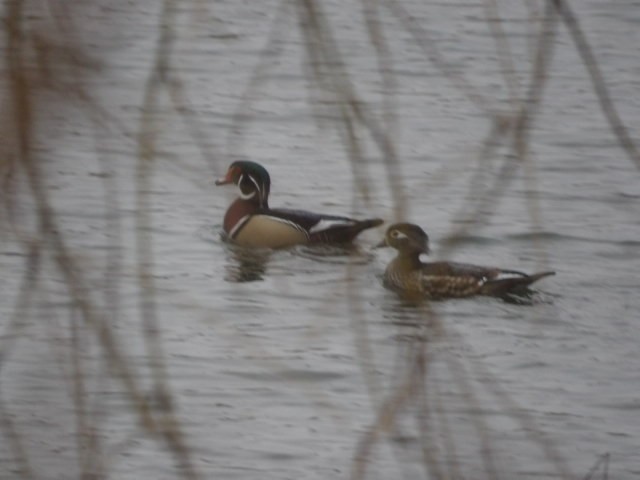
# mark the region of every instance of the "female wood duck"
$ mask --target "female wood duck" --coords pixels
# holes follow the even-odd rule
[[[387,267],[384,274],[384,285],[411,298],[439,299],[482,295],[503,296],[513,293],[526,292],[528,286],[540,279],[556,273],[549,271],[530,275],[517,271],[450,262],[438,262],[422,263],[419,257],[422,253],[429,254],[429,237],[419,226],[408,223],[397,223],[388,228],[384,239],[378,246],[389,246],[398,250],[398,254]]]
[[[216,181],[216,185],[236,184],[240,191],[240,195],[229,207],[224,218],[223,229],[230,240],[242,246],[255,247],[281,248],[299,244],[320,243],[349,243],[363,230],[381,225],[383,221],[379,219],[356,220],[345,217],[314,213],[300,210],[280,209],[271,209],[268,204],[270,188],[270,177],[266,169],[258,163],[247,161],[236,161],[230,165],[225,177]]]

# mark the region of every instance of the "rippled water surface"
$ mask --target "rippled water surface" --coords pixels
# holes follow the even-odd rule
[[[158,419],[162,417],[162,399],[152,393],[163,367],[193,467],[204,478],[247,479],[349,479],[358,453],[367,452],[366,478],[559,478],[559,471],[582,479],[604,454],[609,454],[609,479],[640,478],[640,173],[612,135],[572,41],[561,24],[540,114],[531,131],[532,151],[528,164],[514,169],[512,181],[498,181],[506,150],[496,149],[481,169],[476,161],[492,125],[485,114],[428,56],[393,10],[381,6],[379,23],[390,56],[380,64],[358,2],[317,2],[331,28],[354,89],[393,140],[399,161],[390,170],[367,129],[358,129],[364,162],[352,166],[344,147],[350,145],[334,98],[322,87],[331,76],[311,67],[298,4],[270,2],[178,2],[177,12],[164,20],[173,30],[170,77],[176,89],[159,88],[151,124],[157,141],[148,184],[136,184],[141,107],[159,39],[160,2],[141,1],[77,7],[75,27],[91,58],[100,59],[100,71],[84,77],[87,93],[100,108],[95,114],[70,100],[43,113],[37,151],[60,230],[83,274],[83,286],[110,324],[119,347]],[[99,445],[101,463],[112,479],[174,479],[183,470],[172,450],[139,427],[139,413],[106,355],[99,336],[82,322],[53,256],[44,257],[26,309],[21,309],[20,288],[27,261],[24,246],[8,233],[0,243],[1,296],[0,478],[20,478],[21,458],[26,458],[35,479],[75,478],[82,467],[88,435]],[[486,298],[442,302],[420,307],[406,304],[381,286],[380,276],[393,252],[373,249],[384,230],[365,231],[353,248],[300,248],[271,252],[245,252],[220,241],[221,221],[236,190],[212,184],[237,157],[264,163],[272,175],[271,205],[394,220],[398,209],[392,185],[406,198],[405,218],[423,226],[431,236],[434,256],[532,271],[553,268],[558,275],[541,281],[531,304],[519,305]],[[438,48],[448,67],[461,74],[497,107],[509,104],[483,2],[400,2]],[[573,1],[620,113],[637,143],[640,139],[640,5],[636,1]],[[521,4],[500,5],[521,92],[527,83],[536,35]],[[150,260],[157,332],[141,321],[148,305],[139,293],[139,265]],[[444,241],[489,191],[481,221],[452,246]],[[425,356],[422,393],[402,402],[417,353]],[[149,202],[149,241],[136,252],[140,190]],[[18,224],[28,233],[35,223],[28,188],[19,187]],[[78,408],[87,409],[90,426],[79,424]],[[161,339],[159,353],[148,341],[155,332]],[[79,396],[77,365],[85,372]],[[14,329],[16,310],[24,320]]]

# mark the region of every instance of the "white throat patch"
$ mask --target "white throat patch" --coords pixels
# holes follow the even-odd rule
[[[240,198],[246,200],[253,198],[256,194],[256,191],[253,191],[247,194],[244,194],[241,190],[240,192]]]
[[[237,183],[240,191],[240,198],[244,200],[246,200],[250,199],[254,197],[257,191],[253,191],[249,193],[245,194],[240,186],[242,183],[244,179],[244,174],[241,174],[239,178]],[[250,176],[249,177],[255,185],[256,181]]]
[[[262,191],[258,183],[251,175],[247,175],[248,177],[255,186],[257,190],[245,194],[240,187],[244,179],[244,174],[241,174],[238,180],[238,184],[240,192],[240,198],[246,200],[253,198],[257,191],[261,196]]]

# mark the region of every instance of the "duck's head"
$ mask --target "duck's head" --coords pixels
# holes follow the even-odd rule
[[[215,181],[216,185],[224,185],[234,183],[240,190],[240,197],[246,200],[254,199],[263,207],[267,207],[270,188],[270,176],[266,169],[261,165],[255,162],[242,160],[233,162],[229,167],[225,176]]]
[[[429,254],[429,240],[428,236],[424,230],[415,224],[407,223],[397,223],[389,226],[383,239],[377,247],[392,247],[403,253],[415,253],[419,254],[424,253]]]

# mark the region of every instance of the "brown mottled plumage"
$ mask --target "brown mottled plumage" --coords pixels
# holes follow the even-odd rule
[[[529,285],[542,278],[553,274],[556,272],[542,272],[530,275],[518,271],[450,262],[438,262],[422,263],[419,257],[423,253],[429,253],[429,237],[419,226],[408,223],[398,223],[389,227],[383,240],[378,246],[391,246],[397,250],[398,254],[387,267],[384,274],[385,286],[399,292],[404,296],[431,299],[456,298],[478,295],[486,295],[501,296],[526,290]]]
[[[236,244],[247,247],[259,247],[276,248],[287,247],[299,244],[326,243],[349,243],[364,230],[380,225],[384,222],[380,219],[355,220],[347,217],[314,213],[300,210],[280,209],[271,209],[268,204],[270,189],[270,177],[266,169],[259,164],[249,161],[236,161],[230,165],[224,178],[216,181],[216,185],[237,184],[241,195],[230,205],[225,214],[223,228],[226,236]]]

